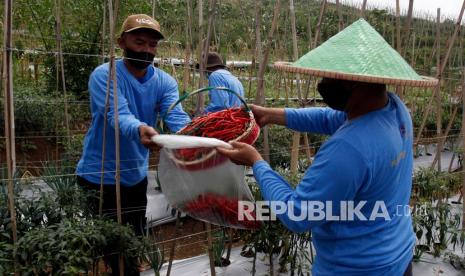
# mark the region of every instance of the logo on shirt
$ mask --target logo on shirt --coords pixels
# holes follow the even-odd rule
[[[401,160],[405,159],[406,155],[406,153],[407,152],[403,151],[401,152],[400,152],[396,158],[397,159],[392,160],[391,162],[391,166],[393,167],[397,166],[400,162]]]

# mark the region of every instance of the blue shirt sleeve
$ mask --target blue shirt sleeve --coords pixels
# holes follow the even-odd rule
[[[179,92],[177,84],[175,80],[170,76],[166,75],[165,91],[162,95],[161,99],[159,99],[160,113],[164,115],[168,110],[169,107],[179,99]],[[181,103],[178,103],[165,117],[165,122],[169,128],[173,133],[178,131],[191,121],[189,116],[183,109]]]
[[[329,139],[321,148],[315,158],[314,162],[306,172],[302,180],[294,190],[286,180],[277,173],[271,169],[269,165],[264,161],[258,161],[253,166],[254,175],[260,187],[263,198],[268,201],[281,201],[287,204],[291,203],[294,207],[294,214],[298,216],[303,212],[309,212],[304,202],[321,202],[332,201],[332,215],[339,215],[340,205],[341,201],[353,200],[357,191],[370,177],[370,172],[368,164],[356,148],[343,140],[338,139],[334,140]],[[272,208],[272,210],[286,227],[291,230],[297,232],[301,232],[306,231],[320,224],[325,222],[325,220],[314,220],[304,219],[300,221],[292,219],[288,212],[281,214],[276,213],[276,210]]]
[[[139,140],[140,138],[138,127],[142,125],[146,125],[146,123],[140,121],[133,115],[129,109],[127,100],[119,87],[118,88],[118,103],[119,127],[121,134],[133,140]],[[108,67],[106,68],[100,68],[96,70],[91,74],[89,82],[89,90],[93,104],[97,111],[103,115],[105,111],[105,104],[108,76]],[[110,82],[109,109],[107,116],[108,123],[114,128],[115,126],[114,93],[113,88],[113,82]]]
[[[208,106],[204,110],[205,113],[219,111],[226,108],[231,107],[229,100],[229,94],[227,91],[219,90],[212,90],[208,92],[210,101]],[[223,83],[223,79],[220,73],[213,72],[209,78],[209,87],[225,87],[225,84]]]
[[[286,108],[285,110],[286,124],[288,128],[301,132],[310,132],[328,135],[331,135],[346,121],[347,117],[346,113],[329,108]]]

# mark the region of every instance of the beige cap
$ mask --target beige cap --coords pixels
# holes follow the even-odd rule
[[[149,29],[154,31],[158,34],[160,39],[163,39],[164,37],[160,30],[160,24],[156,20],[149,16],[144,14],[135,14],[127,17],[123,23],[121,31],[121,34],[131,32],[138,29]]]

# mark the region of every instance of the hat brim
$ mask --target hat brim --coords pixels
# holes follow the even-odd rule
[[[144,29],[152,31],[156,33],[158,37],[156,38],[159,39],[163,39],[165,38],[163,34],[159,31],[153,28],[149,28],[144,26],[137,26],[139,27],[135,27],[131,29],[125,31],[122,33],[129,33],[135,31],[135,30]]]
[[[209,64],[211,65],[206,65],[205,69],[206,69],[218,66],[223,68],[227,68],[229,67],[223,64]],[[200,64],[198,63],[196,63],[195,66],[196,69],[200,69]]]
[[[376,83],[392,85],[408,86],[417,87],[433,87],[438,85],[438,81],[436,78],[421,76],[422,80],[403,79],[380,76],[366,75],[349,73],[332,71],[327,71],[319,69],[313,68],[308,68],[293,66],[293,64],[289,62],[275,62],[273,66],[277,70],[295,73],[306,74],[311,75],[316,77],[320,77],[353,81],[365,82],[370,83]]]

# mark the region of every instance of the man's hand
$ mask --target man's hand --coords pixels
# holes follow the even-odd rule
[[[232,162],[233,162],[239,165],[251,166],[258,161],[263,160],[262,156],[258,152],[254,147],[245,143],[237,142],[232,142],[230,143],[233,147],[233,149],[220,148],[220,147],[217,148],[218,152],[230,158]]]
[[[269,124],[285,125],[285,114],[284,109],[280,108],[268,108],[257,105],[249,104],[251,105],[248,105],[254,115],[256,121],[259,126],[262,127],[267,126],[265,125]]]
[[[139,127],[140,142],[147,148],[154,150],[158,148],[157,144],[152,141],[151,138],[152,137],[159,134],[158,133],[153,127],[143,125]]]

